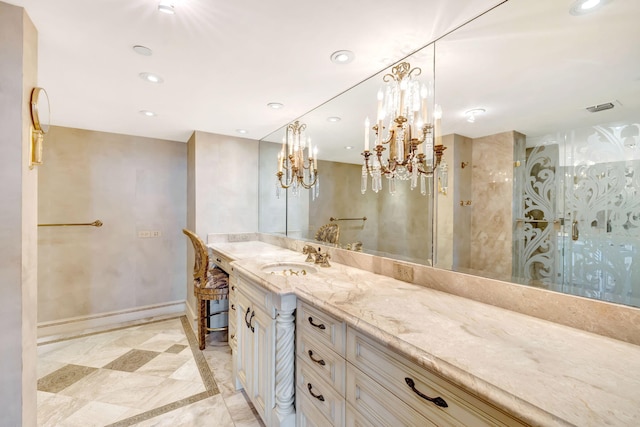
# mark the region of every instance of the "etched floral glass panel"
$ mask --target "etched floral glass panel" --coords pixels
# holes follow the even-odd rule
[[[640,125],[635,124],[588,127],[543,138],[527,150],[525,166],[518,174],[521,184],[517,187],[522,196],[515,207],[514,276],[525,283],[587,297],[636,306],[640,306],[640,260],[638,256],[640,240]]]

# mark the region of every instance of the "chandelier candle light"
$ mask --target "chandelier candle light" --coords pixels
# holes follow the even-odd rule
[[[276,186],[278,198],[280,188],[291,188],[294,195],[298,196],[300,187],[307,189],[313,189],[313,198],[317,197],[318,191],[318,183],[317,154],[318,150],[317,145],[312,149],[311,139],[305,137],[306,124],[300,124],[298,120],[286,127],[281,151],[278,155],[278,171],[276,174],[278,182]],[[307,152],[307,158],[305,161],[305,149]]]
[[[377,98],[378,102],[376,123],[372,128],[368,117],[365,121],[364,160],[362,168],[361,191],[363,195],[367,189],[368,174],[372,180],[372,190],[377,193],[382,187],[382,174],[389,180],[389,193],[396,194],[396,180],[410,180],[412,191],[416,186],[420,177],[421,194],[426,195],[431,186],[427,186],[427,178],[433,178],[434,171],[440,164],[445,147],[440,144],[434,147],[433,126],[429,121],[427,107],[428,97],[431,91],[427,86],[416,79],[421,73],[421,68],[412,68],[408,62],[403,62],[391,68],[391,74],[384,75],[383,80],[386,84],[378,91]],[[375,147],[370,152],[370,129],[375,130]],[[387,150],[384,145],[389,145],[388,159],[383,159],[382,154]],[[383,136],[384,122],[388,123],[386,138]],[[440,119],[441,113],[439,109],[433,118]],[[446,173],[446,168],[440,168],[442,173]]]

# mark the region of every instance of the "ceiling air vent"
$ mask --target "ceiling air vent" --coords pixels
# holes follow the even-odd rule
[[[609,103],[601,104],[593,106],[587,107],[586,110],[592,113],[598,112],[614,108],[614,104],[610,102]]]

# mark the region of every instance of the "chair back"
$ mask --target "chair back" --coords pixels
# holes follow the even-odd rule
[[[195,254],[195,259],[193,272],[194,280],[204,285],[206,282],[206,276],[209,264],[209,259],[207,247],[201,239],[194,233],[187,229],[183,229],[183,233],[189,238],[193,246]]]
[[[340,229],[338,224],[334,223],[330,223],[324,225],[320,227],[316,233],[315,238],[318,241],[334,244],[337,244],[339,241]]]

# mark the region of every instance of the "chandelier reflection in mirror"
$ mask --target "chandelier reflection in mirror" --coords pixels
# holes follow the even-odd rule
[[[278,155],[278,167],[276,189],[276,197],[280,198],[280,189],[283,188],[287,189],[291,188],[293,196],[298,196],[301,188],[312,190],[312,199],[319,197],[319,185],[317,165],[317,145],[312,150],[311,139],[306,137],[305,133],[306,129],[306,124],[300,124],[298,120],[286,126],[281,152]]]
[[[364,160],[362,169],[361,188],[362,195],[366,192],[368,176],[371,176],[372,190],[377,193],[382,187],[382,175],[388,179],[389,193],[396,194],[396,180],[410,180],[410,189],[416,188],[419,180],[422,195],[431,194],[432,182],[434,171],[438,170],[439,187],[446,188],[447,174],[446,163],[441,165],[442,155],[446,147],[440,144],[434,147],[434,125],[430,123],[427,110],[428,98],[432,92],[426,84],[419,81],[415,78],[421,74],[421,68],[412,68],[408,62],[403,62],[391,68],[391,74],[384,75],[383,79],[385,83],[378,92],[377,122],[372,128],[375,132],[375,147],[369,151],[369,133],[371,124],[368,117],[365,122]],[[441,110],[436,106],[433,117],[439,129]],[[389,147],[387,158],[383,160],[383,152],[387,150],[385,144]],[[388,130],[383,137],[384,129]]]

